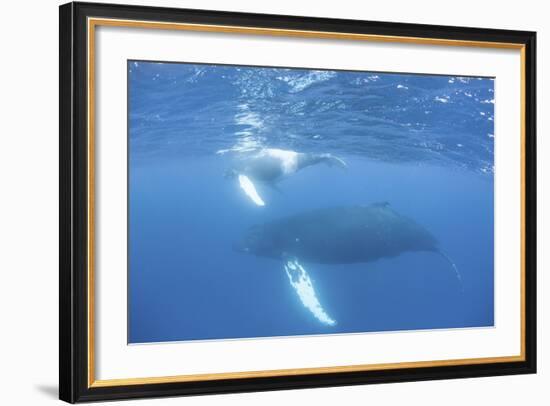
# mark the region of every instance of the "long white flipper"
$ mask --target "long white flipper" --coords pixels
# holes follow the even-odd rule
[[[238,178],[240,186],[248,197],[258,206],[265,206],[265,203],[258,193],[253,183],[247,176],[240,174]]]
[[[307,272],[295,258],[291,260],[287,260],[284,267],[291,285],[298,295],[302,303],[318,320],[324,324],[331,326],[335,325],[336,321],[327,314],[321,305],[318,299],[311,280]]]

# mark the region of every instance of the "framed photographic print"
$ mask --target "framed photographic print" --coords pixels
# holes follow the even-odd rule
[[[535,33],[530,32],[69,2],[60,7],[60,396],[67,402],[298,388],[527,373],[536,372]]]

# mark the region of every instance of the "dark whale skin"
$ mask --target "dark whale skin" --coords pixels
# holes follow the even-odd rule
[[[262,257],[281,259],[294,257],[306,262],[326,264],[344,264],[372,262],[382,258],[394,257],[405,252],[416,251],[433,251],[438,252],[437,241],[431,233],[411,219],[396,212],[386,203],[377,203],[370,205],[324,208],[305,212],[251,227],[240,242],[234,246],[237,250]]]

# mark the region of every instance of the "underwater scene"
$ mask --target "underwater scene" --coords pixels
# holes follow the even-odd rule
[[[194,340],[231,339],[435,329],[486,327],[494,326],[494,78],[437,75],[138,61],[130,60],[127,65],[128,83],[128,338],[130,344]]]

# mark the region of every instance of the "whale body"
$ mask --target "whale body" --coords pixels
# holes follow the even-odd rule
[[[262,198],[257,188],[258,183],[264,184],[273,188],[277,188],[277,183],[283,179],[292,175],[304,168],[322,163],[331,166],[337,166],[341,168],[346,168],[347,166],[343,160],[328,153],[303,153],[290,150],[285,150],[273,148],[263,148],[259,150],[239,157],[233,168],[229,169],[226,173],[226,177],[230,178],[237,177],[241,188],[250,199],[258,206],[264,206],[265,202]]]
[[[325,264],[345,264],[371,262],[382,258],[393,257],[409,251],[430,251],[439,252],[437,240],[429,231],[411,219],[396,212],[386,203],[377,203],[371,205],[327,208],[312,210],[263,224],[252,226],[235,246],[237,250],[259,256],[277,259],[298,258],[302,261]]]
[[[296,292],[302,303],[321,323],[332,327],[337,323],[323,307],[314,288],[312,279],[301,262],[328,264],[342,264],[365,263],[381,259],[394,257],[406,252],[423,251],[434,252],[444,258],[453,269],[462,290],[462,281],[458,269],[452,260],[439,249],[437,240],[430,232],[413,220],[396,212],[387,202],[370,205],[326,208],[309,211],[250,227],[242,239],[233,246],[238,251],[258,256],[281,260],[290,284]]]
[[[292,175],[298,171],[307,167],[322,163],[332,166],[334,165],[344,168],[347,166],[343,160],[328,153],[307,153],[271,148],[264,148],[254,153],[242,157],[234,169],[237,173],[245,175],[257,181],[270,183],[279,181],[285,177]]]

